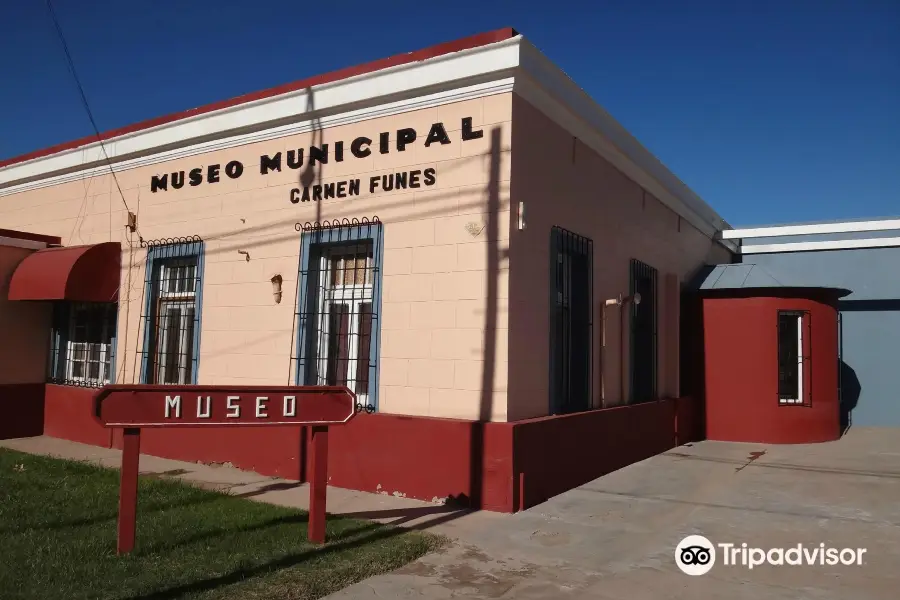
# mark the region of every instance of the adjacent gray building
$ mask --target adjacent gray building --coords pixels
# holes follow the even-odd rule
[[[783,285],[829,286],[849,289],[852,293],[840,301],[840,360],[841,402],[846,424],[854,426],[900,426],[900,218],[834,223],[819,223],[740,229],[725,232],[722,236],[740,242],[741,248],[740,261],[762,266],[788,281],[780,281]]]

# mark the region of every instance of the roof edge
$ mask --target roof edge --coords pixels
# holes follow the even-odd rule
[[[511,26],[430,46],[422,49],[336,70],[328,73],[313,76],[300,80],[204,105],[199,107],[145,120],[95,135],[88,136],[34,151],[0,161],[1,168],[48,156],[90,144],[111,139],[207,113],[225,109],[318,85],[334,82],[392,67],[421,61],[440,56],[487,45],[516,37],[519,33]]]

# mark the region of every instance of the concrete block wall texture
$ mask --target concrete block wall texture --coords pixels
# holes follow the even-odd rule
[[[900,370],[898,366],[898,341],[900,337],[900,277],[896,266],[900,261],[900,248],[881,248],[777,253],[744,256],[743,262],[759,264],[787,278],[789,284],[815,285],[841,287],[851,290],[852,294],[842,299],[838,305],[841,317],[841,378],[843,411],[851,426],[900,426]]]
[[[125,204],[110,174],[5,196],[0,204],[0,222],[5,227],[61,237],[64,246],[119,240],[123,247],[116,382],[138,382],[140,375],[139,349],[143,341],[140,318],[144,309],[146,252],[126,230],[126,205],[137,214],[139,234],[146,240],[198,235],[205,243],[199,382],[209,384],[282,384],[294,380],[291,368],[301,234],[293,229],[296,222],[378,217],[384,224],[384,252],[379,410],[386,412],[438,417],[479,418],[485,345],[487,258],[489,243],[505,256],[509,237],[509,196],[512,94],[506,93],[324,129],[117,172]],[[306,166],[296,170],[286,167],[286,151],[328,143],[333,155],[327,164],[315,166],[313,184],[361,178],[359,196],[293,204],[289,198]],[[508,263],[503,259],[494,275],[496,309],[490,420],[506,420]],[[219,182],[151,192],[151,176],[226,163],[241,160],[245,170],[237,180],[221,175]],[[433,186],[369,193],[369,176],[434,167],[436,180]],[[494,190],[501,224],[490,241],[484,233],[489,188]],[[423,146],[430,126],[441,121],[452,143]],[[373,139],[371,155],[361,159],[351,155],[349,143],[359,135]],[[260,156],[282,152],[282,171],[260,174]],[[415,127],[419,137],[402,152],[396,150],[397,129]],[[472,129],[485,131],[481,138],[461,141],[462,118],[472,118]],[[280,305],[273,302],[270,278],[280,273],[284,292]],[[379,133],[390,132],[390,153],[379,153]],[[334,160],[334,144],[344,141],[344,162]],[[500,131],[497,147],[491,147],[493,129]]]
[[[549,358],[549,249],[551,227],[558,226],[593,240],[594,255],[593,292],[593,407],[600,406],[601,377],[599,371],[600,305],[605,299],[629,294],[631,258],[638,259],[657,269],[658,341],[658,396],[677,396],[679,391],[679,289],[702,265],[731,262],[730,252],[706,236],[525,100],[513,98],[512,204],[525,203],[526,227],[520,231],[513,225],[510,247],[509,310],[509,397],[517,399],[509,407],[510,421],[548,414]],[[621,325],[629,326],[616,307],[607,311],[607,350],[604,357],[605,407],[623,404],[628,398],[627,366],[620,361],[629,354],[627,329],[621,348],[619,342]]]

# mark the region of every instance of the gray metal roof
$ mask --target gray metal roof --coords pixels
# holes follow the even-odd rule
[[[713,290],[747,290],[772,288],[817,290],[834,294],[838,297],[843,297],[850,294],[850,290],[838,287],[823,286],[794,275],[787,275],[756,264],[746,263],[728,264],[710,265],[699,272],[688,286],[696,291]]]
[[[732,289],[778,287],[802,287],[802,284],[781,279],[766,269],[758,265],[742,263],[744,264],[725,264],[715,265],[699,285],[699,289],[703,290],[712,289]]]

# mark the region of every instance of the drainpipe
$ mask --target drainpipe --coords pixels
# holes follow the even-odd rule
[[[639,305],[641,300],[640,294],[637,293],[632,296],[623,296],[621,293],[617,298],[607,299],[601,306],[601,337],[600,360],[601,398],[601,408],[606,408],[605,384],[606,380],[604,368],[605,362],[606,336],[606,316],[607,308],[612,306],[621,307],[633,301],[635,305]],[[624,361],[624,318],[624,310],[620,314],[620,342],[619,347],[622,365],[622,373],[620,379],[620,395],[624,399],[624,382],[625,378]]]

